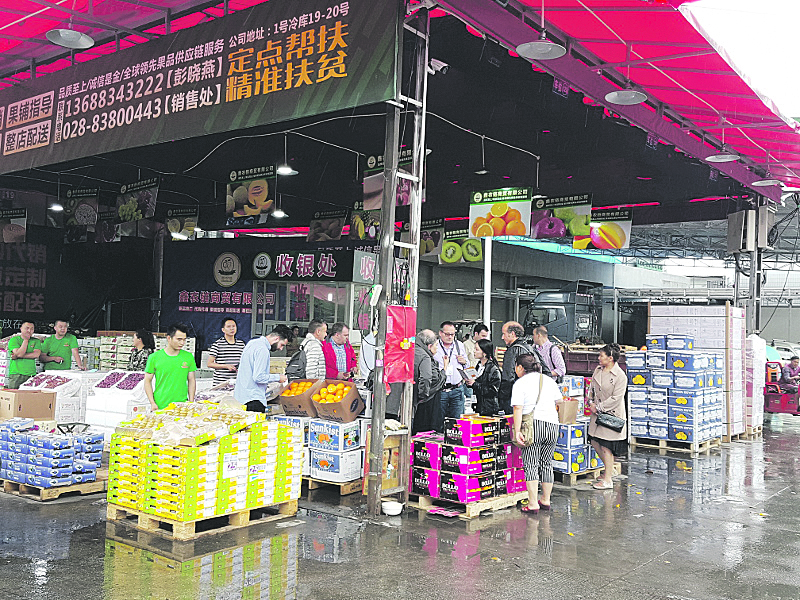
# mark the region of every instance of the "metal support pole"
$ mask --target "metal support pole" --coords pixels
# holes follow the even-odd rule
[[[31,79],[35,79],[36,77],[36,61],[33,57],[30,60],[30,75]]]
[[[384,376],[384,358],[387,328],[387,309],[394,278],[394,231],[397,177],[399,154],[398,146],[400,121],[400,84],[402,69],[402,50],[404,2],[397,0],[395,96],[393,100],[386,103],[386,114],[384,160],[384,175],[380,230],[380,251],[378,259],[379,272],[376,279],[381,286],[378,297],[378,329],[376,337],[373,397],[373,413],[371,422],[368,483],[368,513],[377,517],[381,511],[385,413],[387,392]]]
[[[749,290],[750,294],[748,302],[747,321],[748,325],[747,332],[759,334],[761,326],[761,304],[762,272],[762,252],[759,243],[757,232],[759,231],[759,220],[760,212],[758,204],[754,212],[756,238],[754,251],[750,251],[750,267]]]
[[[740,273],[738,268],[735,263],[734,278],[734,286],[733,305],[739,308],[740,304],[741,291],[739,286],[741,286]]]
[[[493,241],[490,236],[484,239],[484,259],[483,300],[483,324],[491,329],[491,301],[492,279],[492,257]]]
[[[172,13],[171,9],[166,9],[165,12],[165,19],[164,17],[165,25],[165,32],[168,36],[171,32],[171,27]]]

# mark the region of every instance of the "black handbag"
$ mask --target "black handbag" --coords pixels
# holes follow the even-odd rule
[[[596,415],[596,424],[617,432],[621,432],[627,422],[625,420],[612,414],[603,412],[598,412]]]

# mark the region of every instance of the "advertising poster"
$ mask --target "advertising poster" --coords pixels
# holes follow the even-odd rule
[[[601,250],[629,248],[630,242],[633,211],[630,207],[623,209],[598,209],[592,210],[589,235],[575,236],[573,240],[573,248],[580,249],[597,249]]]
[[[534,199],[531,214],[531,237],[537,239],[554,239],[579,236],[586,236],[590,234],[589,226],[592,202],[592,194],[580,194],[576,195]]]
[[[87,241],[87,232],[94,230],[98,217],[98,208],[99,188],[78,188],[66,190],[66,199],[63,203],[63,213],[65,232],[65,243],[78,243]]]
[[[0,238],[0,243],[10,244],[13,243],[22,243],[26,241],[27,215],[27,209],[21,208],[16,209],[0,209],[0,232],[2,235]]]
[[[380,210],[364,210],[364,202],[356,202],[350,217],[350,226],[348,239],[353,240],[368,240],[375,241],[379,238],[380,232]]]
[[[116,223],[117,212],[116,208],[101,208],[98,212],[98,219],[95,228],[95,243],[111,243],[120,241],[122,236],[121,228],[124,226]]]
[[[157,177],[128,184],[123,184],[120,189],[120,193],[116,200],[116,208],[117,212],[116,223],[124,223],[146,219],[150,219],[155,215],[159,181]]]
[[[166,214],[167,218],[165,224],[169,233],[169,239],[173,241],[186,241],[195,239],[195,231],[198,221],[199,211],[198,207],[178,207],[169,209]]]
[[[380,210],[382,203],[384,172],[384,157],[380,155],[367,156],[367,169],[364,173],[363,201],[365,210]],[[398,177],[396,189],[396,206],[409,206],[411,202],[411,190],[412,184],[410,180]],[[408,148],[401,151],[398,162],[398,169],[400,173],[410,174],[412,169],[413,149]],[[423,195],[422,202],[427,201]]]
[[[276,172],[274,164],[234,171],[230,172],[230,182],[227,187],[226,208],[227,226],[250,226],[265,223],[275,209]]]
[[[430,255],[431,256],[438,256],[441,252],[444,239],[444,219],[436,219],[421,222],[420,246],[420,256]],[[403,225],[403,230],[401,234],[400,240],[407,243],[410,242],[410,224],[406,222]]]
[[[382,102],[394,97],[397,2],[389,0],[271,0],[226,16],[103,56],[0,91],[0,113],[5,113],[0,174],[124,149],[249,128]]]
[[[342,230],[347,221],[347,217],[349,212],[347,209],[339,210],[321,211],[314,213],[314,219],[310,222],[307,242],[323,242],[341,239]]]
[[[492,190],[472,192],[470,196],[469,230],[472,237],[523,236],[528,236],[531,211],[531,204],[532,188],[504,188]]]
[[[446,231],[441,251],[439,255],[439,264],[475,263],[483,261],[483,254],[482,241],[479,239],[467,237],[469,231],[465,228],[451,231]]]

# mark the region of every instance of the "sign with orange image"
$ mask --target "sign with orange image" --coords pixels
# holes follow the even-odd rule
[[[530,225],[532,188],[503,188],[478,192],[472,192],[470,199],[469,229],[470,237],[528,236]]]

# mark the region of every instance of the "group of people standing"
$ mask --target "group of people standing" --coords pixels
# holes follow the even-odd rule
[[[8,345],[9,363],[6,381],[6,389],[17,389],[37,373],[36,360],[44,366],[44,371],[67,370],[74,368],[86,370],[78,351],[78,343],[75,335],[68,333],[69,323],[66,319],[57,319],[53,326],[54,333],[43,340],[34,336],[35,324],[31,321],[23,321],[20,326],[20,331],[9,339]]]

